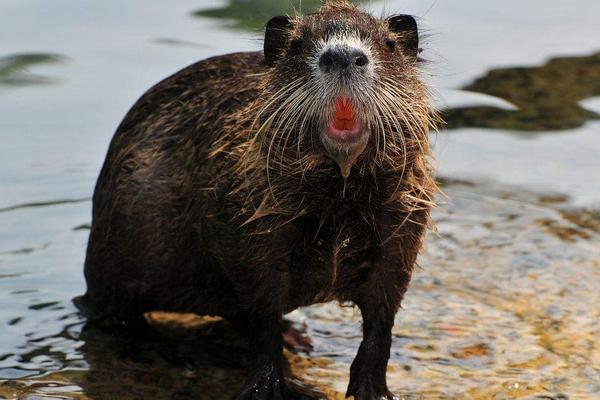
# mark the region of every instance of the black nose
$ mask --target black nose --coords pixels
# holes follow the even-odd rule
[[[319,60],[319,67],[323,72],[328,73],[343,70],[350,68],[362,68],[368,65],[369,59],[367,55],[363,51],[356,49],[347,49],[336,47],[327,50],[322,54]]]

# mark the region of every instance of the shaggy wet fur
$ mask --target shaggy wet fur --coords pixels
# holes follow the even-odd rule
[[[93,202],[93,220],[85,267],[88,289],[82,303],[89,318],[130,322],[149,310],[186,312],[227,317],[247,335],[257,356],[241,399],[285,399],[297,396],[287,391],[281,373],[281,317],[298,307],[333,300],[355,303],[362,311],[364,340],[352,367],[348,393],[357,399],[391,399],[385,380],[394,318],[409,283],[427,225],[436,187],[430,172],[428,132],[432,116],[427,94],[419,79],[418,60],[405,45],[402,33],[391,30],[387,21],[375,19],[344,2],[332,2],[314,14],[292,20],[276,59],[266,59],[262,52],[230,54],[201,61],[173,75],[149,90],[131,109],[115,133],[97,184]],[[323,38],[340,27],[327,21],[341,21],[345,27],[371,40],[377,59],[377,77],[360,111],[370,127],[368,141],[345,179],[319,136],[322,110],[334,109],[321,101],[307,62],[315,38]]]

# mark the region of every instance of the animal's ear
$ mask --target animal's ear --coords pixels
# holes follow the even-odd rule
[[[407,56],[417,58],[419,51],[419,36],[417,23],[414,17],[409,15],[396,15],[388,18],[388,22],[390,30],[398,35],[399,41],[403,48],[404,52]]]
[[[274,65],[283,52],[289,38],[290,31],[293,26],[291,19],[286,16],[278,16],[273,18],[267,23],[264,44],[264,53],[266,65]]]

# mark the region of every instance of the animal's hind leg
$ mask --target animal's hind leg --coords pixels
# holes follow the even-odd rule
[[[130,259],[122,256],[116,256],[123,251],[117,252],[119,244],[105,238],[104,232],[93,230],[90,236],[84,269],[87,286],[86,294],[77,300],[77,304],[80,310],[87,318],[89,323],[106,327],[122,327],[126,326],[136,330],[143,327],[143,314],[147,309],[145,302],[140,300],[141,288],[139,273],[142,269]]]
[[[313,345],[312,340],[306,332],[306,326],[298,326],[293,322],[284,318],[283,323],[283,339],[285,347],[291,350],[302,351],[313,350]]]

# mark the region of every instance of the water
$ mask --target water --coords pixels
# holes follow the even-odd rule
[[[378,15],[383,9],[417,14],[429,35],[424,56],[433,61],[428,68],[430,83],[453,128],[434,137],[444,192],[435,216],[439,232],[431,234],[402,311],[397,318],[389,376],[390,387],[405,399],[591,399],[600,398],[600,204],[600,120],[600,65],[600,30],[596,27],[600,4],[594,0],[564,2],[543,0],[490,2],[470,0],[444,2],[407,0],[362,3]],[[93,186],[110,139],[125,111],[152,84],[184,66],[211,55],[260,48],[260,23],[281,7],[281,2],[205,1],[152,2],[137,0],[123,2],[3,0],[0,6],[0,318],[0,399],[206,398],[219,399],[231,397],[244,376],[245,348],[238,337],[220,322],[198,320],[192,317],[153,316],[158,333],[143,342],[86,329],[70,300],[84,291],[82,269]],[[315,347],[311,353],[288,353],[295,384],[305,390],[317,390],[332,399],[343,398],[349,365],[360,340],[360,317],[353,309],[330,304],[299,310],[289,317],[306,325]],[[569,66],[553,71],[553,58],[562,58]]]

